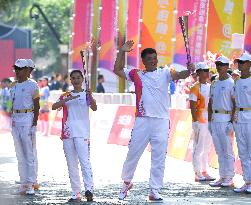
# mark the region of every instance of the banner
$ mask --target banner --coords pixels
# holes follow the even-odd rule
[[[141,23],[139,19],[141,18],[142,0],[136,0],[138,1],[133,0],[129,0],[128,3],[128,12],[127,31],[127,39],[129,40],[133,40],[134,42],[134,49],[130,52],[127,55],[127,63],[128,67],[132,67],[137,68],[139,67],[139,62],[140,58],[139,49],[138,44],[139,46],[140,32],[140,27]]]
[[[144,0],[143,3],[143,11],[142,16],[143,22],[142,21],[141,45],[142,43],[141,51],[145,48],[150,47],[155,48],[158,54],[158,66],[164,66],[165,64],[169,64],[172,60],[172,40],[173,24],[173,20],[174,0],[165,1],[155,0]]]
[[[209,0],[194,0],[194,5],[193,12],[194,12],[192,20],[192,25],[190,37],[190,46],[191,52],[192,62],[197,62],[204,61],[204,57],[206,54],[206,35],[207,31],[206,27],[207,23],[208,13]]]
[[[113,70],[116,54],[116,29],[117,25],[116,16],[116,0],[102,0],[101,3],[102,8],[101,13],[101,24],[100,37],[101,49],[99,53],[99,66],[100,68],[104,68],[109,70]]]
[[[232,51],[231,46],[231,41],[232,33],[243,33],[243,0],[226,0],[224,1],[210,0],[209,7],[208,27],[207,38],[207,49],[213,53],[221,53],[228,57],[230,57]]]
[[[80,50],[84,48],[86,43],[86,42],[90,41],[91,29],[91,6],[92,0],[75,0],[75,4],[74,13],[73,18],[74,16],[74,21],[72,37],[72,68],[77,69],[81,69],[82,67],[82,63],[80,55]]]
[[[249,0],[247,0],[246,3],[245,21],[245,32],[244,49],[247,50],[250,54],[251,52],[251,1]]]

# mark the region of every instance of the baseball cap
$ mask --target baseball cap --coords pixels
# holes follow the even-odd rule
[[[219,56],[218,58],[216,58],[215,62],[220,62],[224,64],[229,64],[230,62],[230,60],[226,57],[223,55]]]
[[[35,65],[33,61],[30,59],[26,59],[27,63],[27,67],[29,67],[33,69],[35,69]]]
[[[197,63],[195,67],[195,71],[202,70],[210,71],[209,70],[209,69],[208,65],[204,62],[201,62]]]
[[[242,54],[239,58],[238,58],[234,60],[247,61],[251,61],[251,55],[246,51],[243,53]]]
[[[26,59],[17,59],[13,67],[23,68],[28,67],[28,61],[27,63]]]

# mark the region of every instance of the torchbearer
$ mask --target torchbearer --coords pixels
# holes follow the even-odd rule
[[[37,172],[36,147],[35,140],[35,135],[37,123],[39,112],[39,89],[37,83],[29,78],[31,72],[34,67],[29,65],[31,64],[25,59],[19,59],[15,62],[14,69],[16,76],[17,81],[12,84],[11,90],[12,104],[13,104],[12,111],[12,133],[15,147],[16,155],[18,162],[18,168],[20,179],[20,188],[18,193],[23,194],[34,194],[34,184],[36,184]]]
[[[251,55],[245,51],[240,57],[241,58],[236,59],[238,63],[238,67],[241,73],[241,77],[236,80],[235,87],[236,114],[235,132],[237,141],[238,151],[241,162],[243,173],[243,177],[245,184],[240,188],[233,189],[234,191],[239,193],[242,192],[251,193],[251,77],[250,73],[251,71]]]
[[[58,109],[63,107],[62,132],[61,138],[63,141],[63,147],[67,163],[69,175],[72,191],[72,195],[69,201],[81,201],[81,185],[78,166],[80,162],[80,164],[85,190],[85,196],[88,201],[93,201],[93,176],[91,164],[90,159],[90,129],[89,110],[89,106],[93,111],[97,111],[97,107],[95,99],[93,98],[89,89],[82,89],[82,84],[84,80],[84,76],[80,70],[73,70],[70,74],[71,82],[74,88],[72,91],[67,92],[62,95],[57,102],[52,105],[52,110]],[[87,94],[90,101],[87,103]]]
[[[234,156],[231,138],[231,135],[233,131],[233,120],[235,108],[234,99],[234,81],[231,76],[227,72],[229,65],[229,59],[222,55],[217,58],[215,62],[219,77],[214,80],[211,85],[210,92],[210,97],[208,107],[208,120],[209,122],[208,127],[213,139],[213,141],[218,158],[219,170],[220,179],[216,181],[209,183],[210,186],[215,187],[228,187],[233,186],[233,178],[235,174],[234,169]]]
[[[123,186],[120,192],[119,197],[120,201],[126,198],[128,190],[132,187],[132,181],[137,164],[147,145],[149,142],[151,145],[151,167],[149,183],[150,192],[149,193],[149,200],[155,201],[159,201],[163,200],[159,192],[163,184],[164,171],[165,167],[165,161],[168,141],[169,127],[169,105],[170,99],[168,91],[168,87],[171,80],[184,79],[189,76],[189,71],[187,70],[179,72],[165,68],[161,68],[157,67],[158,60],[156,50],[152,48],[147,48],[142,51],[141,54],[142,61],[145,67],[145,70],[141,70],[136,68],[130,69],[124,69],[125,53],[131,51],[134,43],[133,41],[127,41],[120,49],[117,55],[114,67],[114,73],[124,79],[134,82],[136,94],[136,117],[129,144],[129,150],[123,167],[122,174]]]

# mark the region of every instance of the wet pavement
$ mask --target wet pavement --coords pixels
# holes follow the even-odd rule
[[[37,136],[37,144],[39,164],[39,174],[38,179],[41,186],[34,196],[23,196],[14,194],[18,187],[15,181],[18,180],[17,163],[14,150],[13,141],[10,133],[0,133],[0,205],[8,205],[27,204],[31,205],[52,204],[124,204],[132,205],[157,204],[147,200],[148,190],[148,183],[150,164],[150,153],[145,151],[138,165],[134,179],[134,185],[129,195],[126,200],[122,202],[117,199],[117,197],[121,184],[120,174],[127,151],[127,147],[106,144],[106,137],[93,137],[91,147],[91,159],[94,173],[95,193],[94,202],[85,202],[85,198],[79,203],[69,203],[68,200],[71,194],[70,184],[61,141],[57,136],[43,137]],[[162,204],[220,204],[251,204],[251,195],[241,194],[236,194],[229,188],[211,188],[205,183],[196,183],[193,179],[193,173],[191,163],[185,162],[168,157],[166,161],[165,182],[162,192],[163,200]],[[240,186],[242,183],[241,176],[235,176],[234,183]],[[218,175],[216,169],[210,169],[210,173],[217,178]]]

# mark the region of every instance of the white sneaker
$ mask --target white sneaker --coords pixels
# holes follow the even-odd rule
[[[20,185],[18,190],[13,193],[15,195],[20,195],[18,194],[22,195],[25,195],[27,190],[27,185],[22,185],[24,184]]]
[[[30,187],[28,187],[25,193],[27,194],[25,195],[34,195],[35,193],[34,189],[31,185]]]
[[[251,195],[251,185],[248,185],[244,184],[243,186],[239,188],[235,188],[233,191],[237,193],[250,193]]]
[[[200,173],[195,173],[195,182],[197,182],[206,181],[206,177],[204,176]]]
[[[123,183],[123,186],[121,190],[120,189],[119,198],[118,196],[119,200],[123,200],[127,197],[128,191],[132,188],[133,184],[131,182],[128,184]]]
[[[149,198],[150,201],[161,201],[164,199],[162,197],[159,193],[157,189],[150,189]]]
[[[220,185],[223,187],[232,187],[234,184],[232,178],[228,178],[224,179],[222,184]]]
[[[223,179],[219,179],[219,180],[212,182],[209,183],[209,186],[214,187],[221,187],[223,182],[225,181]]]
[[[205,181],[213,181],[217,179],[211,176],[206,172],[204,172],[201,174],[205,177]]]
[[[77,193],[73,192],[70,199],[67,201],[72,202],[74,202],[79,201],[77,202],[81,201],[81,196],[80,192]]]

